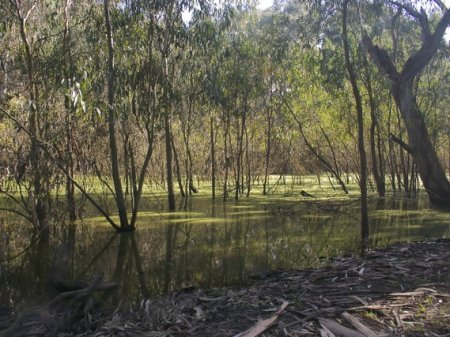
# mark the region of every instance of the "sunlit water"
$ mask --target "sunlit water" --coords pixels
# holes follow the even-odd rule
[[[249,277],[282,268],[311,268],[323,266],[330,257],[359,253],[360,245],[359,204],[357,199],[325,200],[290,198],[271,200],[264,198],[243,199],[238,202],[212,202],[208,197],[196,197],[189,204],[188,211],[168,213],[156,202],[147,206],[155,211],[142,212],[137,233],[117,235],[99,218],[87,218],[73,226],[61,225],[47,236],[37,238],[30,235],[29,227],[9,223],[4,216],[1,220],[0,281],[0,303],[9,306],[23,307],[41,301],[52,292],[49,279],[56,278],[88,280],[98,273],[103,273],[106,280],[114,280],[121,284],[116,298],[128,303],[136,302],[144,298],[191,286],[204,288],[241,285],[249,282]],[[450,213],[430,208],[426,199],[375,199],[370,199],[370,247],[387,246],[393,242],[450,237]]]

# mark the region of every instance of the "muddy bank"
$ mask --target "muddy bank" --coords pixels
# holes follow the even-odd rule
[[[103,283],[97,280],[81,293],[66,311],[70,313],[72,321],[64,323],[64,313],[53,310],[49,306],[39,308],[40,315],[32,315],[28,318],[16,317],[15,329],[3,330],[3,336],[141,336],[230,336],[241,337],[258,336],[353,336],[357,337],[388,336],[450,336],[450,240],[442,239],[423,242],[397,244],[388,248],[371,251],[364,257],[335,258],[327,269],[278,271],[256,276],[250,286],[237,289],[214,289],[205,291],[200,289],[188,289],[155,299],[143,300],[137,308],[109,310],[94,303],[93,298],[99,299],[95,287],[101,288]]]

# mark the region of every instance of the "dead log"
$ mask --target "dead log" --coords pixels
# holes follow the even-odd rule
[[[306,192],[307,191],[301,190],[300,194],[305,197],[306,197],[312,198],[317,197],[311,194]]]

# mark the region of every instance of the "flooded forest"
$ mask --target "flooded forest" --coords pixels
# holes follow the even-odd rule
[[[358,336],[447,336],[450,332],[450,122],[450,2],[438,0],[360,1],[236,0],[6,0],[0,2],[0,336]]]

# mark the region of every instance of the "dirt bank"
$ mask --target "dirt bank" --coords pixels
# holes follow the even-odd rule
[[[70,327],[58,328],[57,336],[243,336],[344,336],[348,337],[397,336],[450,336],[450,239],[398,244],[388,248],[371,251],[364,257],[335,258],[327,269],[279,271],[255,277],[250,286],[237,289],[215,289],[206,291],[199,289],[189,289],[159,298],[142,301],[139,307],[128,310],[107,311],[86,306],[81,313],[81,319]],[[45,336],[48,332],[45,325],[36,320],[28,323],[28,329],[35,329],[35,334],[30,336]]]

